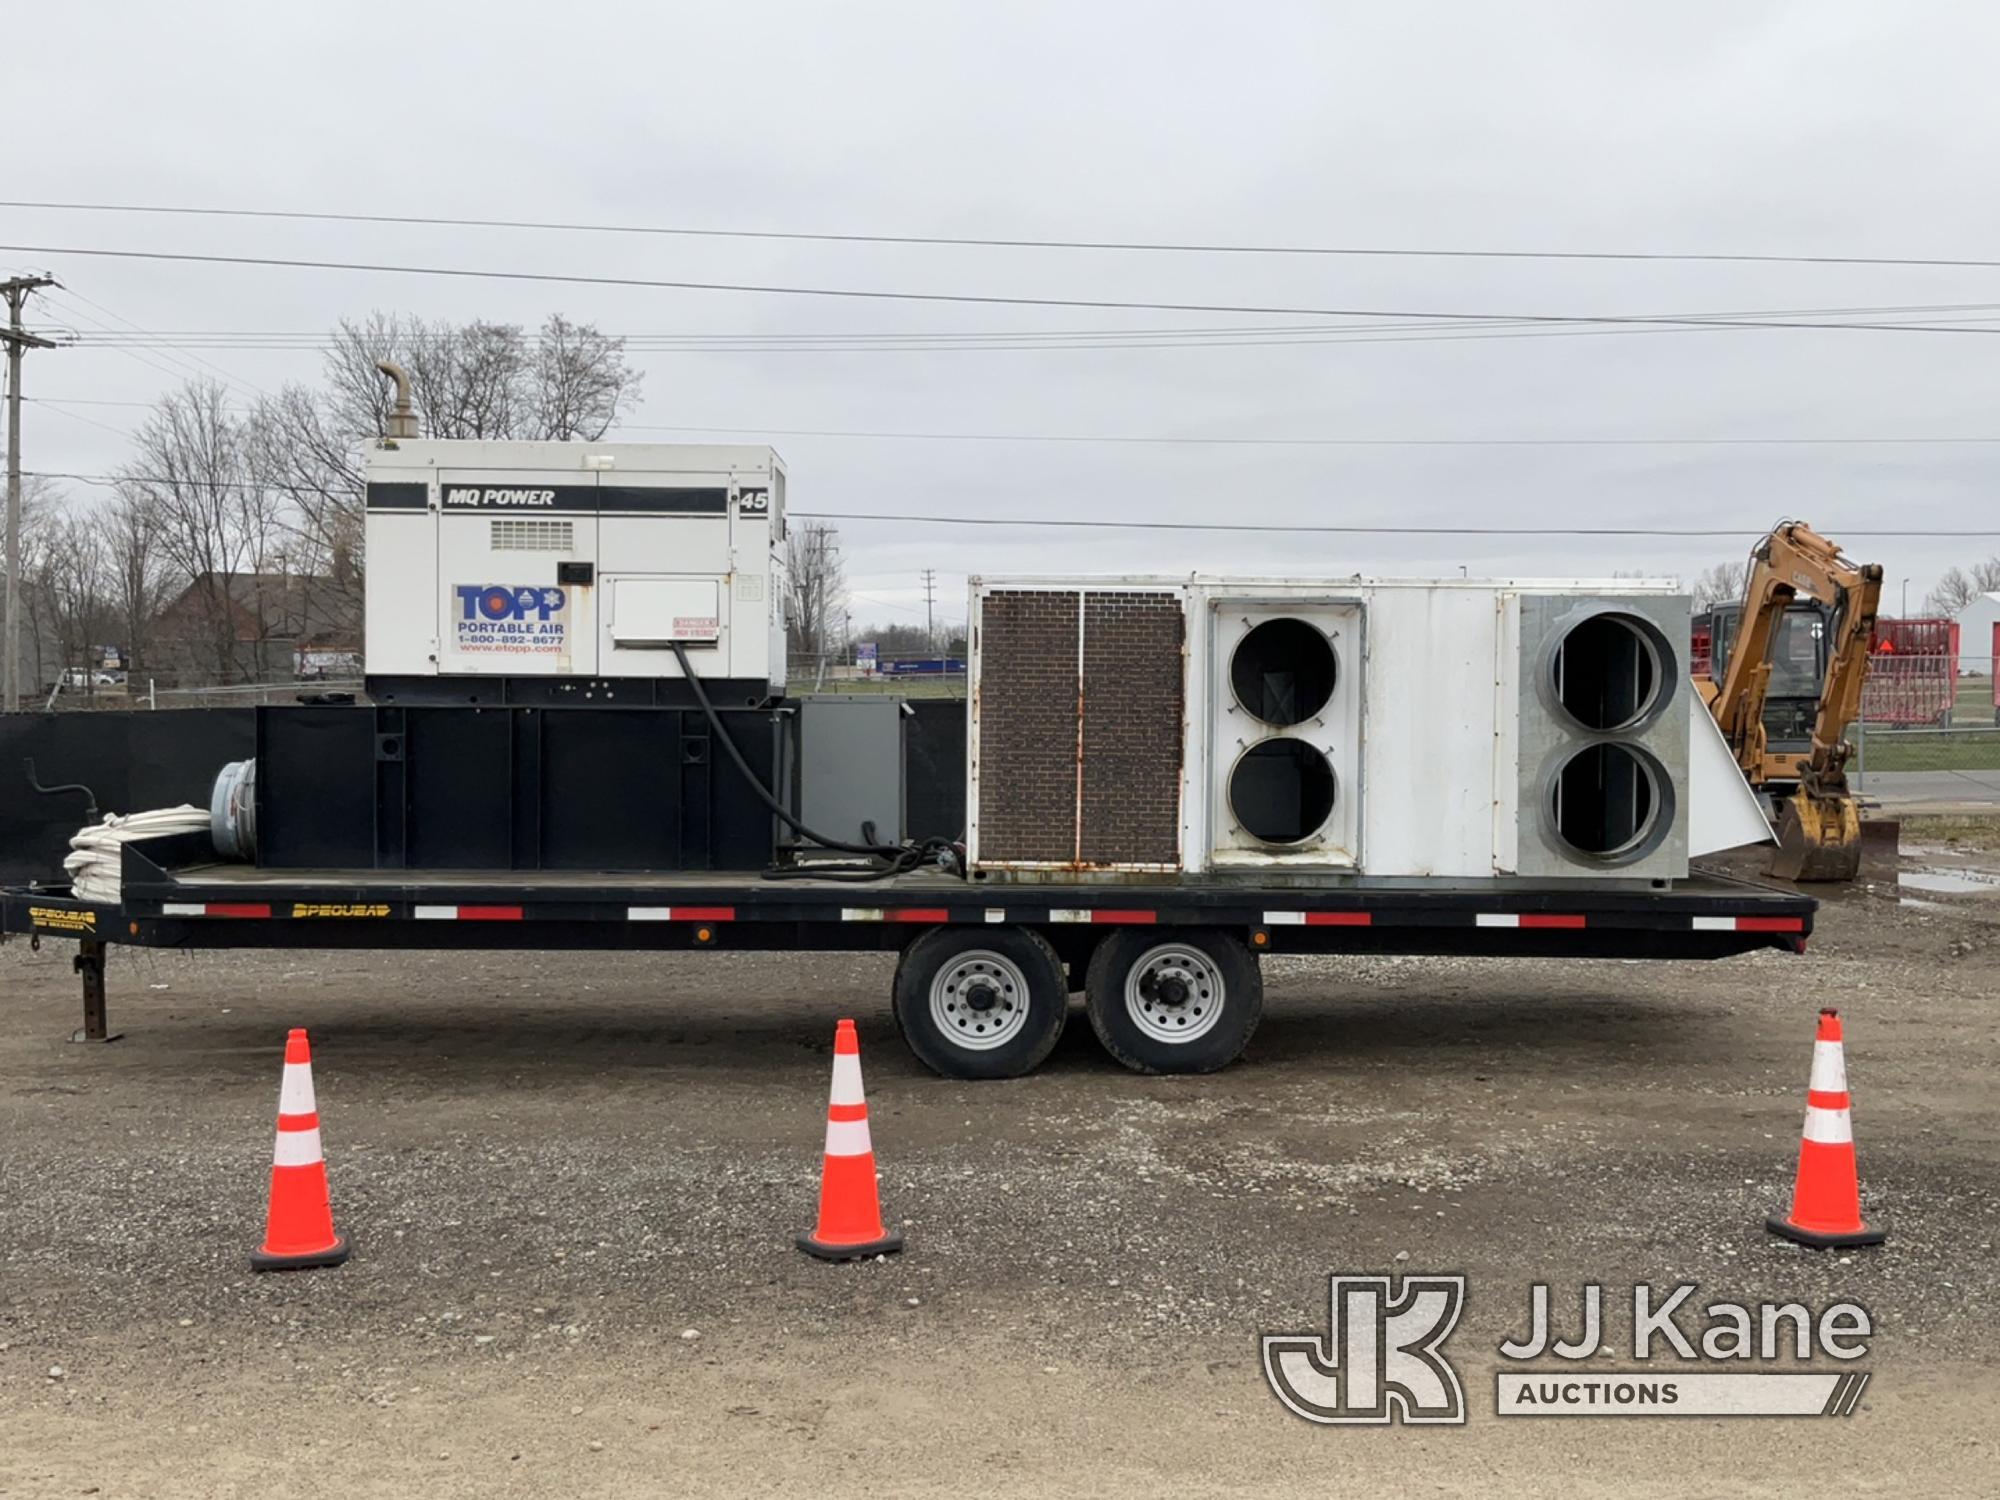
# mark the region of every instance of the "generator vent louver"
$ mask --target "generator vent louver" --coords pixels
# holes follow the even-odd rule
[[[494,518],[489,523],[490,546],[493,551],[539,551],[570,552],[575,550],[575,530],[573,521],[559,520],[508,518]]]
[[[1521,631],[1520,871],[1524,874],[1580,873],[1584,870],[1643,876],[1677,876],[1685,864],[1685,816],[1675,789],[1686,783],[1688,746],[1687,671],[1671,610],[1647,600],[1593,600],[1540,595],[1522,598]]]

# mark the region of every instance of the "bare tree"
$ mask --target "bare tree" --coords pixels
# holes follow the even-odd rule
[[[91,645],[105,623],[106,559],[104,541],[96,519],[90,512],[68,504],[50,519],[39,550],[38,565],[31,581],[43,598],[62,671],[80,670],[86,696],[95,690]]]
[[[797,661],[817,663],[824,660],[836,646],[839,626],[845,615],[847,597],[837,528],[809,523],[791,530],[786,537],[786,577],[784,582],[789,650]]]
[[[23,478],[21,533],[21,616],[23,627],[23,659],[19,664],[25,691],[47,681],[54,674],[49,648],[54,631],[47,595],[40,584],[48,538],[64,502],[51,483],[41,476],[29,475]]]
[[[1744,561],[1716,563],[1697,575],[1692,588],[1693,607],[1696,612],[1702,612],[1721,604],[1741,601],[1747,582],[1748,563]]]
[[[121,486],[97,514],[103,536],[106,602],[124,653],[124,663],[129,675],[149,664],[153,627],[171,573],[160,551],[160,518],[147,497]]]
[[[1982,591],[1974,579],[1963,570],[1954,566],[1944,573],[1926,597],[1924,607],[1929,614],[1945,617],[1954,617]]]
[[[289,555],[282,496],[260,479],[249,439],[249,425],[231,415],[220,384],[192,382],[162,398],[136,435],[137,454],[118,476],[119,493],[154,521],[159,553],[189,588],[187,645],[199,672],[216,680],[253,681],[263,665],[262,645],[270,632],[270,601],[262,589],[241,587],[238,581],[283,564]]]
[[[594,326],[575,324],[557,313],[544,321],[535,350],[531,398],[534,429],[543,439],[594,441],[602,437],[622,411],[636,405],[641,374],[630,369],[623,359],[623,341],[601,334]]]
[[[299,575],[321,581],[348,616],[358,617],[362,590],[365,475],[362,450],[366,435],[339,406],[302,386],[290,385],[257,406],[251,421],[251,459],[261,481],[285,497],[291,551]]]
[[[327,360],[324,423],[356,443],[383,430],[390,404],[385,384],[374,366],[379,359],[395,360],[409,372],[422,426],[428,437],[455,439],[596,440],[637,401],[642,374],[626,362],[623,340],[552,314],[533,336],[517,325],[476,322],[458,325],[377,313],[362,321],[342,320]]]

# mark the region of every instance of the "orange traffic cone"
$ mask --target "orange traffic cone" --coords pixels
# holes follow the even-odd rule
[[[1845,1069],[1841,1026],[1836,1010],[1821,1010],[1809,1082],[1809,1093],[1792,1206],[1789,1215],[1769,1217],[1766,1227],[1774,1233],[1808,1247],[1825,1248],[1879,1244],[1886,1238],[1886,1230],[1863,1223],[1858,1198],[1858,1177]]]
[[[799,1249],[825,1260],[849,1260],[902,1250],[904,1237],[885,1228],[880,1211],[877,1179],[865,1103],[857,1032],[853,1020],[843,1019],[837,1023],[817,1228],[796,1237]]]
[[[261,1248],[251,1254],[251,1266],[256,1271],[332,1266],[344,1262],[350,1253],[346,1241],[334,1232],[313,1087],[306,1030],[292,1029],[288,1036],[283,1070],[265,1240]]]

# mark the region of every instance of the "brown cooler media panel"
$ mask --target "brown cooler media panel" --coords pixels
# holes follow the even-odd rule
[[[1185,613],[1176,593],[1152,590],[995,589],[984,594],[979,614],[979,672],[975,702],[978,742],[975,789],[981,867],[1179,868],[1183,744],[1185,725]]]

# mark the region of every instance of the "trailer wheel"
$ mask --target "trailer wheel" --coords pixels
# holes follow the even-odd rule
[[[1091,1023],[1105,1049],[1124,1066],[1144,1073],[1204,1073],[1225,1067],[1240,1055],[1256,1029],[1262,1010],[1262,981],[1257,960],[1239,940],[1222,932],[1197,930],[1177,937],[1154,931],[1126,930],[1103,940],[1092,960],[1086,998]]]
[[[1015,1078],[1037,1067],[1055,1046],[1067,1017],[1067,989],[1063,966],[1050,944],[1036,932],[1016,927],[938,928],[923,934],[905,950],[894,981],[893,1009],[908,1046],[921,1062],[943,1076],[965,1079]]]

